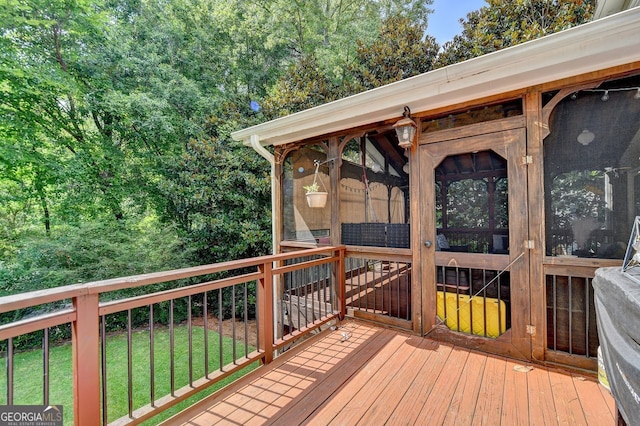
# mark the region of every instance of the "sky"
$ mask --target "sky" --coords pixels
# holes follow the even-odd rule
[[[484,0],[435,0],[430,8],[434,9],[434,13],[429,16],[427,33],[435,37],[439,45],[443,44],[462,32],[462,28],[459,22],[459,18],[466,18],[467,13],[477,10],[486,4]]]

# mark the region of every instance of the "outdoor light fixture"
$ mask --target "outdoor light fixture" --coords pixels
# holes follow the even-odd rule
[[[410,117],[411,112],[408,106],[404,106],[403,118],[393,125],[397,133],[398,139],[398,145],[404,149],[408,149],[412,147],[415,134],[416,133],[417,125]]]
[[[586,146],[590,144],[595,138],[595,134],[587,129],[584,129],[577,137],[577,141],[584,146]]]

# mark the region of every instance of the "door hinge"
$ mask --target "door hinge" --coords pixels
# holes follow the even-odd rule
[[[526,333],[532,336],[535,336],[536,332],[536,326],[534,325],[528,324],[530,325],[526,325]]]
[[[527,155],[522,157],[522,164],[525,165],[532,164],[533,162],[533,157],[529,155]]]
[[[535,248],[535,244],[533,240],[525,240],[523,244],[523,248],[528,249],[533,249]]]

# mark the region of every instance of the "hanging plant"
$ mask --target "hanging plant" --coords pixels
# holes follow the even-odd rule
[[[306,196],[309,207],[314,208],[323,208],[326,204],[328,196],[328,191],[327,193],[326,188],[319,177],[318,168],[319,170],[320,161],[314,161],[316,167],[314,175],[314,180],[312,184],[303,187],[306,191]],[[318,180],[322,184],[324,191],[320,191],[320,187],[318,184]]]

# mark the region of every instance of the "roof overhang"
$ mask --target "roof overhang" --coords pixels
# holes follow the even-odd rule
[[[560,32],[459,63],[438,69],[384,86],[231,133],[232,138],[249,146],[251,138],[258,139],[263,146],[283,144],[316,137],[374,123],[400,118],[405,105],[409,106],[413,113],[446,107],[599,70],[640,61],[640,8],[635,8]]]
[[[640,6],[640,0],[598,0],[597,2],[596,9],[593,16],[594,20],[602,18],[613,14],[618,13],[624,10],[635,7]]]

